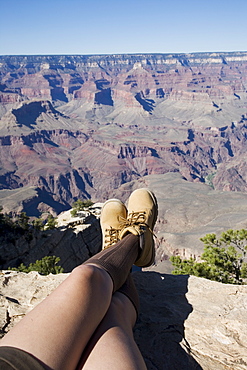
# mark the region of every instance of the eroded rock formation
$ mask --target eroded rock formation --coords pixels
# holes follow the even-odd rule
[[[59,265],[63,267],[65,272],[69,272],[78,265],[82,263],[101,249],[101,232],[99,222],[95,217],[91,216],[85,225],[82,226],[81,230],[77,230],[70,227],[41,231],[33,229],[30,229],[22,235],[15,232],[9,232],[4,235],[0,235],[0,265],[1,269],[6,269],[9,267],[17,267],[22,263],[27,265],[41,259],[46,256],[54,255],[60,258]]]
[[[246,150],[247,90],[247,53],[206,53],[167,55],[61,56],[0,56],[0,118],[0,203],[6,212],[17,212],[24,210],[29,216],[38,216],[45,210],[55,215],[69,208],[77,198],[90,198],[94,201],[103,201],[111,197],[118,196],[125,201],[132,189],[152,183],[154,192],[161,194],[159,204],[165,209],[164,189],[172,189],[177,186],[176,175],[188,182],[201,184],[201,193],[205,195],[203,184],[215,189],[214,196],[206,196],[207,201],[214,199],[213,211],[197,197],[198,206],[195,212],[190,213],[193,196],[190,204],[180,196],[187,206],[186,210],[173,198],[173,204],[168,200],[170,214],[163,213],[158,222],[161,244],[165,244],[167,251],[158,251],[159,259],[165,259],[167,254],[184,251],[184,256],[199,255],[198,238],[208,232],[246,224],[243,214],[247,209],[239,211],[239,207],[225,206],[230,201],[234,202],[234,193],[238,192],[244,208],[247,185],[245,154]],[[207,217],[201,217],[203,205],[208,211]],[[223,223],[223,210],[230,213]],[[171,188],[169,178],[170,174],[175,176]],[[222,198],[220,191],[229,192],[228,196]],[[185,232],[190,232],[189,237],[184,239]],[[181,181],[181,193],[185,187]]]
[[[244,154],[246,142],[246,79],[247,53],[203,53],[182,55],[126,55],[104,56],[0,56],[1,86],[0,132],[1,138],[1,189],[10,189],[31,186],[39,188],[43,198],[49,195],[65,209],[77,197],[98,197],[111,192],[122,184],[146,175],[178,171],[189,181],[205,181],[206,176],[215,175],[212,184],[218,189],[234,191],[246,191],[245,163],[239,163],[240,156]]]

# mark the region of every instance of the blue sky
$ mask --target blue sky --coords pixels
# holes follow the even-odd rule
[[[93,1],[77,0],[0,0],[0,55],[39,54],[111,54],[134,53],[179,53],[225,51],[247,51],[247,0],[186,0],[127,0],[123,1],[115,0],[97,0]]]

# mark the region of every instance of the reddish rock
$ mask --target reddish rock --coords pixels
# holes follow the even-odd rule
[[[201,53],[184,55],[126,55],[104,56],[50,56],[0,57],[1,83],[0,87],[1,115],[0,123],[1,189],[11,189],[31,185],[48,194],[56,202],[66,207],[79,197],[106,198],[121,185],[150,175],[178,172],[188,181],[205,182],[208,176],[215,175],[210,184],[219,190],[236,191],[246,191],[246,163],[243,159],[246,151],[246,103],[247,60],[246,53]]]
[[[5,103],[13,103],[20,102],[22,100],[19,94],[15,93],[16,94],[12,93],[0,93],[0,103],[4,104]]]

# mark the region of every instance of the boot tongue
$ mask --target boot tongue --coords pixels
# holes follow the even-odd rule
[[[125,228],[121,231],[120,235],[120,239],[124,239],[122,238],[124,237],[128,234],[139,235],[139,231],[132,226],[130,226]]]

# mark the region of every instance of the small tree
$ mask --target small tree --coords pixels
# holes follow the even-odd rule
[[[91,200],[85,200],[83,201],[79,199],[73,203],[72,206],[73,209],[71,211],[71,215],[72,217],[76,217],[77,216],[77,212],[80,211],[84,210],[84,209],[89,207],[94,204],[93,203]]]
[[[200,240],[204,242],[204,252],[202,255],[202,262],[196,262],[196,260],[192,258],[183,260],[178,256],[171,256],[171,262],[175,268],[173,272],[175,274],[189,274],[207,278],[211,280],[219,281],[225,283],[240,284],[244,284],[243,279],[247,278],[247,262],[245,261],[247,250],[247,230],[243,229],[239,230],[233,230],[231,229],[222,233],[220,238],[216,238],[216,234],[208,234]]]
[[[14,222],[11,214],[2,213],[3,208],[1,206],[0,209],[0,227],[3,228],[7,227],[9,229],[16,229],[17,227],[17,223]]]
[[[42,219],[38,218],[32,221],[33,227],[37,230],[42,230],[40,231],[44,230],[44,224]]]
[[[49,229],[51,230],[56,228],[57,224],[57,219],[55,218],[50,214],[49,213],[46,224],[45,225],[45,229]]]
[[[46,256],[40,260],[36,260],[36,262],[34,263],[30,263],[29,266],[25,266],[23,263],[17,268],[9,268],[9,270],[11,270],[29,273],[27,272],[35,271],[39,272],[42,275],[47,275],[51,273],[54,274],[62,273],[64,270],[62,267],[57,265],[60,260],[60,258],[55,256]]]
[[[17,220],[17,224],[22,228],[25,230],[27,230],[29,227],[29,218],[26,214],[25,212],[21,212],[21,214],[19,216]]]

